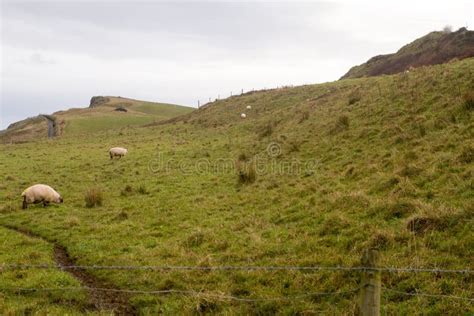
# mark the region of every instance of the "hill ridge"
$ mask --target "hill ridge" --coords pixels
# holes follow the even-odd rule
[[[400,48],[396,53],[374,56],[364,63],[353,67],[344,75],[339,79],[347,79],[398,73],[413,68],[424,66],[440,64],[448,62],[453,59],[462,59],[474,56],[474,31],[470,31],[463,27],[454,32],[438,31],[431,32],[424,36]]]

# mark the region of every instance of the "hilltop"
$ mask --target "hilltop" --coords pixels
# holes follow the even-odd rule
[[[376,76],[386,74],[395,74],[409,69],[418,67],[445,63],[453,59],[462,59],[474,56],[474,31],[470,31],[465,28],[461,28],[456,32],[444,31],[432,32],[404,46],[397,53],[376,56],[370,59],[365,63],[351,68],[341,79],[357,78],[371,76]]]
[[[91,101],[88,108],[74,108],[67,110],[55,112],[51,115],[40,115],[11,124],[6,130],[0,132],[0,141],[9,143],[11,142],[15,143],[29,141],[50,136],[62,136],[66,134],[71,134],[94,133],[99,131],[115,129],[130,126],[142,125],[168,119],[193,111],[193,108],[178,105],[137,100],[122,97],[104,96],[91,97]]]
[[[380,266],[445,269],[473,269],[473,215],[474,135],[473,108],[474,57],[445,64],[419,67],[407,73],[253,92],[210,103],[205,107],[168,121],[142,128],[122,127],[119,134],[103,130],[78,135],[66,133],[54,141],[37,140],[30,143],[0,146],[1,209],[0,234],[4,242],[0,247],[0,262],[30,264],[48,263],[53,260],[54,242],[67,250],[76,263],[85,265],[224,266],[359,266],[362,251],[373,247],[380,250]],[[210,313],[215,314],[354,314],[360,277],[357,271],[203,271],[101,270],[91,269],[90,273],[113,288],[175,292],[168,294],[130,294],[129,304],[140,314]],[[387,315],[408,314],[458,315],[472,312],[472,274],[383,273],[382,308]],[[5,291],[0,311],[12,314],[30,313],[77,314],[87,311],[107,313],[99,308],[87,310],[91,306],[87,291],[29,292],[25,294]],[[82,285],[64,270],[5,270],[0,281],[0,287],[74,288]],[[20,195],[24,187],[37,182],[50,184],[63,195],[65,203],[44,209],[40,206],[21,211]],[[115,145],[124,145],[130,153],[120,160],[109,160],[107,149]],[[103,202],[94,208],[84,206],[85,193],[102,192]],[[22,235],[11,227],[30,231],[43,239]],[[441,297],[413,296],[419,293],[435,294]],[[308,293],[337,293],[333,295],[312,295]],[[267,299],[297,297],[291,300]],[[245,301],[230,300],[230,295]]]

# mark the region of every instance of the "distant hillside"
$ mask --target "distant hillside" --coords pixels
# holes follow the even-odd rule
[[[455,58],[462,59],[474,56],[474,31],[469,31],[464,27],[455,32],[432,32],[401,48],[397,53],[384,55],[379,55],[370,59],[365,63],[351,68],[341,79],[356,78],[386,74],[395,74],[406,70],[412,67],[414,68],[422,66],[439,64],[447,62]]]
[[[125,126],[142,125],[169,119],[193,111],[193,108],[171,104],[149,102],[119,97],[103,96],[97,96],[92,98],[88,108],[73,108],[68,110],[55,112],[51,115],[40,115],[10,124],[6,130],[0,132],[0,142],[14,143],[30,141],[34,139],[43,138],[53,135],[91,133],[104,130],[120,128]]]

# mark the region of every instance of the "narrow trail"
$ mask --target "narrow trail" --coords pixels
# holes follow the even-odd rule
[[[26,236],[43,240],[53,245],[53,257],[56,264],[64,271],[70,274],[82,284],[82,286],[89,288],[88,290],[89,300],[94,309],[100,311],[113,311],[115,315],[138,315],[138,313],[134,307],[129,304],[129,296],[125,293],[112,292],[96,290],[94,289],[99,288],[118,289],[113,285],[94,276],[84,269],[77,268],[71,269],[66,266],[75,266],[76,263],[69,255],[66,248],[58,244],[57,242],[49,240],[25,228],[2,224],[0,224],[1,227],[18,232]]]
[[[39,115],[42,116],[47,121],[48,125],[48,137],[51,138],[55,137],[56,135],[56,127],[55,129],[56,122],[53,116],[51,115]]]

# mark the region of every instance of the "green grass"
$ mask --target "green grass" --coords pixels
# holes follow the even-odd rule
[[[464,105],[463,95],[472,88],[474,58],[458,62],[417,69],[409,74],[349,80],[253,93],[218,101],[171,124],[142,128],[100,131],[93,134],[79,133],[54,140],[0,146],[0,223],[24,227],[64,245],[79,264],[116,265],[358,265],[363,251],[369,247],[379,247],[382,266],[452,268],[473,269],[473,165],[471,160],[474,135],[472,114]],[[346,291],[358,287],[359,275],[355,272],[207,272],[93,271],[96,275],[122,288],[147,289],[182,289],[254,298],[296,295],[314,292]],[[289,314],[315,312],[326,314],[353,314],[357,296],[346,294],[341,296],[311,297],[295,302],[280,301],[247,303],[181,295],[135,296],[131,302],[143,313]],[[474,286],[471,276],[398,273],[383,273],[383,285],[394,290],[472,297]],[[473,305],[466,301],[404,296],[383,290],[382,311],[387,314],[436,314],[456,315],[472,312]],[[44,208],[37,206],[21,212],[20,193],[33,183],[48,183],[64,196],[64,204]],[[233,163],[238,160],[256,163],[256,182],[241,184]],[[83,193],[99,186],[103,193],[103,205],[87,209]],[[125,146],[130,152],[124,159],[110,161],[106,150],[113,146]],[[36,301],[27,296],[11,297],[10,312],[27,300],[35,309]],[[58,305],[73,310],[75,305],[47,298],[38,309]],[[360,99],[351,103],[349,99],[354,90],[360,91]],[[413,232],[410,225],[418,217],[418,221]],[[0,287],[9,280],[0,277]],[[248,115],[246,119],[239,118],[242,111]],[[52,260],[42,256],[40,261]]]
[[[68,110],[54,113],[57,122],[56,131],[57,135],[63,136],[67,134],[74,136],[78,134],[96,133],[100,131],[113,130],[118,134],[120,129],[129,126],[140,126],[173,118],[177,116],[192,112],[195,108],[171,104],[150,102],[118,97],[106,97],[108,102],[92,108],[75,108]],[[24,142],[46,138],[48,134],[47,124],[44,118],[35,117],[18,122],[11,128],[0,132],[0,142],[5,143],[15,143]],[[119,112],[114,110],[119,107],[127,109],[127,112]]]
[[[55,270],[0,270],[1,279],[0,284],[0,313],[3,315],[24,315],[33,313],[38,314],[55,314],[53,315],[65,314],[74,315],[79,314],[87,308],[85,293],[80,291],[68,292],[45,292],[41,291],[31,292],[21,292],[15,291],[12,289],[25,288],[35,288],[78,287],[81,285],[76,280],[66,273]],[[35,238],[31,238],[4,228],[0,228],[0,262],[7,264],[54,264],[52,257],[52,246],[46,242]]]
[[[129,126],[140,125],[144,125],[156,121],[156,118],[151,116],[138,116],[122,115],[118,115],[102,116],[103,115],[90,117],[73,118],[67,121],[66,129],[66,133],[71,134],[95,133],[100,131],[111,130],[117,129]]]
[[[181,115],[189,112],[195,109],[177,105],[160,103],[160,104],[145,102],[134,106],[133,109],[136,111],[148,114],[154,115],[165,118],[169,118]]]

